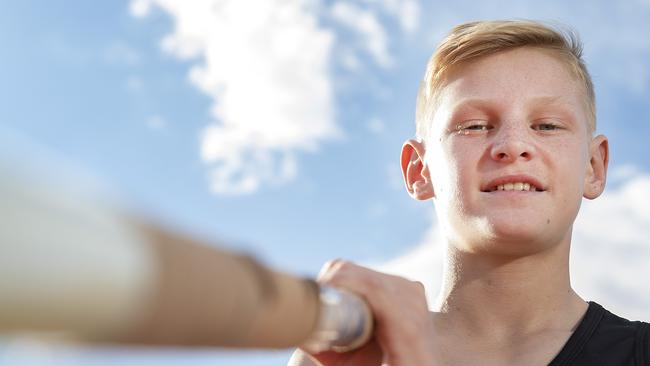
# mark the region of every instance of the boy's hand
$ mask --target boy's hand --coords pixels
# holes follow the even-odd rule
[[[421,283],[410,281],[401,277],[385,274],[341,260],[335,260],[325,264],[317,280],[322,284],[348,290],[362,296],[367,302],[375,318],[375,328],[374,335],[370,342],[359,349],[344,353],[329,351],[311,355],[324,366],[379,365],[399,366],[420,365],[433,365],[430,343],[433,331],[432,320],[426,301],[424,288]]]

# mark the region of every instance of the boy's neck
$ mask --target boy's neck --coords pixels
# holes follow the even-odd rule
[[[461,252],[454,245],[448,245],[442,287],[434,308],[436,322],[441,326],[497,338],[508,338],[546,330],[571,328],[586,310],[587,305],[571,288],[569,273],[569,250],[570,238],[545,251],[532,255],[516,258],[487,258],[483,255],[470,254]]]

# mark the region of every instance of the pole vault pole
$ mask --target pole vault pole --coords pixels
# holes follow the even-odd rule
[[[17,332],[62,333],[85,342],[171,346],[206,346],[252,348],[281,348],[302,346],[311,351],[331,349],[345,351],[365,343],[372,332],[372,317],[365,302],[351,293],[331,288],[321,288],[315,281],[272,270],[250,257],[223,250],[215,245],[124,212],[93,197],[71,191],[55,191],[45,182],[18,174],[0,161],[0,333],[9,335]]]

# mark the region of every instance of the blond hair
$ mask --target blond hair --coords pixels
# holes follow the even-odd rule
[[[569,70],[583,87],[585,92],[588,123],[588,130],[593,133],[596,127],[595,94],[593,84],[582,56],[582,45],[576,33],[566,28],[562,29],[533,21],[480,21],[461,24],[453,28],[446,38],[440,44],[429,61],[418,93],[416,109],[416,130],[419,137],[425,137],[434,114],[439,93],[444,86],[444,80],[447,72],[453,66],[489,55],[521,47],[533,47],[551,50],[568,66]]]

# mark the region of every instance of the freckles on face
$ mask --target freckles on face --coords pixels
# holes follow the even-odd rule
[[[588,156],[588,134],[583,94],[575,79],[558,59],[540,50],[524,48],[488,56],[450,71],[427,139],[430,169],[436,195],[435,201],[440,215],[459,231],[472,231],[471,227],[489,227],[493,234],[532,236],[540,235],[552,225],[556,232],[570,229],[580,204]]]

